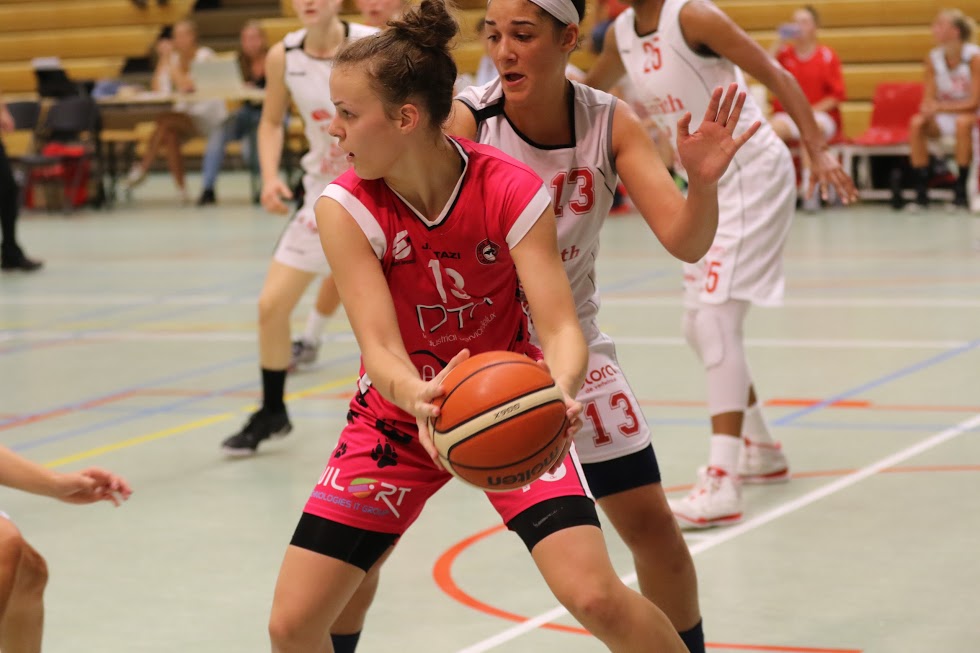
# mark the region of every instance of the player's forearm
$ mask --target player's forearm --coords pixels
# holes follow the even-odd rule
[[[574,398],[578,393],[584,381],[588,363],[588,349],[580,325],[576,322],[561,327],[548,335],[539,333],[545,360],[556,383],[568,396]]]
[[[270,181],[278,179],[279,168],[284,140],[283,128],[279,125],[272,124],[264,120],[259,123],[257,139],[259,154],[259,162],[262,180],[266,183]]]
[[[671,238],[673,245],[669,251],[676,257],[687,263],[695,263],[706,255],[717,233],[719,209],[717,184],[708,184],[691,177],[683,207]]]
[[[414,404],[423,383],[417,370],[408,357],[384,346],[376,346],[362,352],[364,367],[373,385],[384,398],[406,412],[413,413],[415,408]]]
[[[6,448],[0,446],[0,484],[5,486],[39,495],[51,496],[54,492],[56,473],[31,461],[25,459]]]

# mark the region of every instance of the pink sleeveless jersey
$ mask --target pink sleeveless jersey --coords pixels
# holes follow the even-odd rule
[[[520,286],[510,250],[520,242],[551,202],[540,178],[527,166],[491,147],[463,139],[450,139],[461,156],[463,172],[445,209],[432,220],[420,214],[382,180],[362,180],[351,169],[325,188],[323,195],[340,203],[361,227],[382,265],[394,303],[403,341],[422,378],[431,379],[464,347],[474,354],[498,349],[531,354],[526,317],[520,302]],[[358,393],[351,402],[351,411],[381,420],[414,423],[414,419],[379,395],[362,367]]]

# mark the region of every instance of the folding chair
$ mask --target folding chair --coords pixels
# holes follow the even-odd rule
[[[844,146],[844,168],[850,173],[854,161],[857,161],[856,181],[859,192],[864,198],[879,194],[872,189],[870,157],[875,156],[900,156],[909,154],[908,138],[909,120],[918,112],[923,96],[923,85],[917,82],[879,83],[874,91],[872,114],[869,128],[862,134]],[[885,197],[888,191],[881,191]]]
[[[86,165],[90,165],[92,169],[90,174],[99,181],[98,186],[101,190],[101,170],[98,141],[99,121],[98,109],[94,100],[86,95],[60,99],[49,107],[43,121],[36,127],[32,153],[19,157],[18,163],[26,169],[29,178],[32,170],[48,167],[60,166],[73,172],[69,179],[57,179],[45,180],[41,183],[55,181],[61,185],[63,195],[62,210],[67,214],[73,207],[83,179]],[[72,154],[63,156],[44,154],[45,146],[52,143],[74,146]]]

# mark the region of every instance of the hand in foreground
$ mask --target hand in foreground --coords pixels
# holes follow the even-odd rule
[[[442,384],[449,373],[458,365],[470,357],[469,349],[463,349],[453,357],[442,371],[430,381],[421,385],[419,391],[415,397],[409,410],[416,418],[420,442],[437,466],[441,468],[443,467],[431,436],[430,421],[438,417],[440,413],[440,408],[431,402],[445,393]]]
[[[719,87],[714,90],[702,123],[692,135],[689,131],[692,116],[687,112],[677,123],[677,151],[690,180],[696,183],[716,184],[727,169],[735,154],[761,126],[758,121],[736,138],[734,134],[746,97],[745,92],[739,92],[736,83],[729,86],[722,101],[723,88]]]
[[[132,490],[124,479],[109,472],[98,468],[90,468],[74,473],[60,474],[56,477],[53,496],[68,503],[77,504],[88,504],[104,500],[112,503],[117,507],[131,496]]]
[[[288,209],[282,200],[285,199],[292,199],[293,195],[291,191],[281,179],[277,178],[262,184],[260,199],[262,205],[268,212],[279,214],[288,214]]]

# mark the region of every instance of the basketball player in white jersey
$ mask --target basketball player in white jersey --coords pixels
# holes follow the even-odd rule
[[[742,327],[749,305],[779,305],[783,292],[782,251],[796,204],[794,168],[788,150],[765,121],[759,131],[739,152],[718,185],[719,227],[708,255],[684,267],[685,295],[684,334],[706,369],[712,433],[708,466],[699,470],[697,483],[689,496],[670,505],[681,526],[701,528],[734,523],[742,520],[741,480],[763,483],[788,480],[788,464],[762,417],[745,356]],[[591,70],[586,83],[606,89],[628,74],[640,100],[663,129],[673,134],[675,122],[686,112],[701,116],[715,87],[736,83],[744,90],[743,68],[778,97],[801,131],[801,141],[812,161],[810,193],[819,184],[825,196],[831,184],[846,203],[856,198],[853,184],[829,151],[809,104],[794,78],[715,6],[705,0],[635,0],[606,33],[604,49]],[[744,126],[762,119],[761,111],[749,95],[740,119]]]
[[[914,175],[916,198],[909,208],[920,208],[928,206],[929,157],[928,140],[939,137],[955,139],[955,159],[958,169],[958,175],[954,189],[954,207],[968,208],[966,185],[973,156],[972,144],[974,131],[977,127],[980,88],[980,47],[971,42],[974,29],[973,21],[959,10],[948,9],[939,12],[932,25],[932,32],[937,45],[926,57],[924,95],[920,111],[912,117],[909,128],[910,160]]]
[[[647,422],[618,362],[613,341],[599,330],[596,320],[599,307],[595,266],[601,227],[611,207],[619,176],[650,227],[672,255],[694,262],[705,253],[713,238],[718,214],[717,182],[737,149],[753,134],[758,124],[732,138],[744,97],[737,99],[734,84],[725,99],[718,88],[699,132],[689,136],[685,129],[691,117],[681,121],[680,156],[691,171],[689,199],[684,200],[640,122],[628,105],[608,94],[565,79],[565,63],[577,43],[584,2],[568,0],[493,0],[488,7],[485,30],[489,54],[501,76],[484,86],[467,89],[460,94],[446,131],[496,147],[530,166],[547,184],[557,219],[559,247],[575,300],[577,315],[589,345],[589,363],[585,384],[576,399],[584,405],[584,425],[574,441],[591,491],[634,554],[641,592],[663,610],[691,652],[705,651],[694,566],[665,498]]]
[[[285,377],[290,360],[290,316],[304,291],[316,276],[330,275],[320,242],[312,206],[327,184],[349,167],[344,154],[327,130],[334,115],[328,85],[335,55],[346,42],[377,32],[375,28],[343,22],[336,16],[342,0],[294,0],[294,7],[304,27],[288,34],[270,50],[267,56],[267,84],[258,134],[259,156],[262,179],[261,201],[264,207],[273,213],[287,213],[282,198],[291,198],[291,192],[278,174],[283,142],[283,121],[291,99],[302,116],[309,150],[302,158],[304,197],[303,204],[284,229],[273,256],[259,299],[259,344],[263,394],[262,404],[240,431],[225,440],[221,447],[230,456],[254,455],[260,442],[273,436],[285,436],[292,428],[284,402]],[[340,302],[334,287],[334,310]]]
[[[316,362],[324,330],[330,317],[337,308],[337,292],[332,277],[327,277],[321,282],[315,303],[308,314],[303,333],[293,340],[289,370],[294,371],[305,366],[310,366]],[[356,5],[365,25],[383,30],[389,20],[397,17],[405,9],[406,0],[356,0]]]

